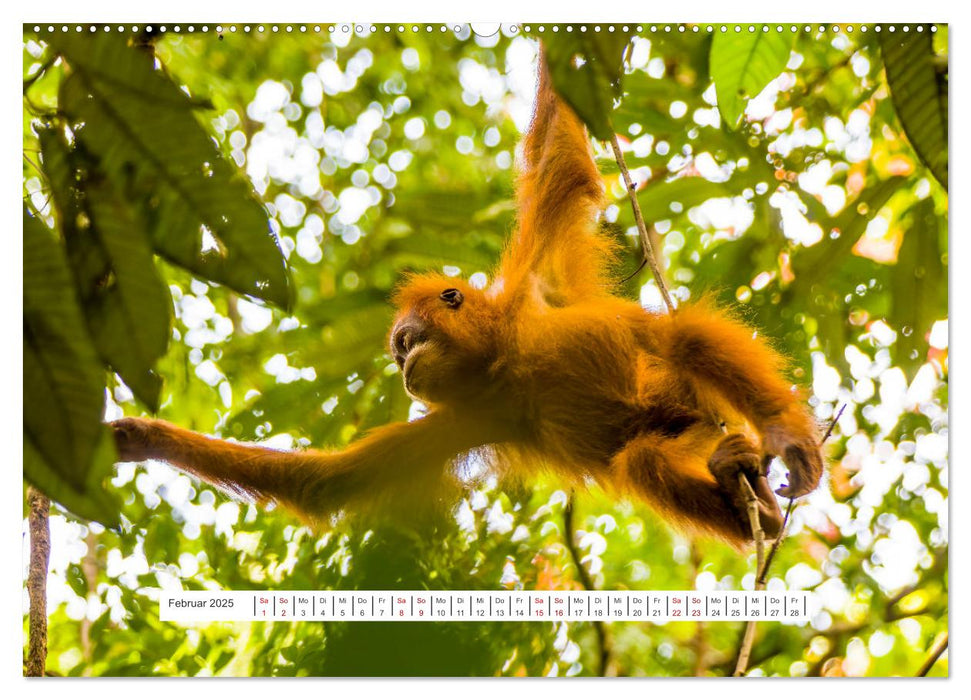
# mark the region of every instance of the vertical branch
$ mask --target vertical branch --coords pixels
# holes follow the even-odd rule
[[[758,508],[758,502],[755,492],[743,474],[739,474],[740,485],[746,497],[747,510],[752,531],[756,546],[756,577],[755,590],[762,590],[765,586],[764,580],[760,580],[759,573],[763,571],[765,559],[764,542],[764,532],[761,527]],[[742,643],[733,676],[738,677],[745,674],[754,640],[756,629],[756,620],[749,620],[746,625]]]
[[[790,498],[787,505],[782,527],[778,536],[774,541],[757,580],[764,583],[768,570],[781,543],[785,540],[792,510],[794,505],[794,500]],[[821,440],[820,445],[824,445],[831,435],[838,421],[841,417],[846,408],[846,404],[840,405],[840,407]]]
[[[595,585],[581,562],[577,544],[574,540],[575,529],[573,525],[574,503],[574,498],[572,493],[568,496],[564,509],[564,537],[566,545],[577,571],[577,575],[582,586],[587,590],[596,590]],[[610,644],[605,624],[603,620],[594,620],[593,624],[599,647],[599,667],[597,675],[604,676],[611,675],[609,671],[610,661]]]
[[[633,183],[623,155],[616,134],[613,134],[611,144],[613,153],[625,184],[642,245],[643,252],[646,263],[650,266],[656,282],[669,313],[674,313],[674,307],[662,272],[659,267],[649,235],[639,205],[636,194],[636,189]]]
[[[696,677],[707,677],[709,666],[709,646],[706,623],[700,620],[695,623],[695,633],[692,639],[692,646],[695,656],[695,662],[691,674]],[[693,572],[693,579],[697,579],[702,563],[702,556],[696,541],[692,541],[690,549]]]
[[[773,543],[757,578],[757,583],[761,583],[764,588],[768,570],[779,547],[786,537],[791,514],[794,504],[794,499],[790,498],[788,502],[783,520],[782,526],[777,537]]]
[[[743,475],[739,475],[740,484],[745,494],[750,524],[756,544],[757,552],[756,581],[755,590],[764,590],[766,583],[766,578],[769,566],[780,544],[785,537],[794,500],[789,500],[782,528],[771,549],[767,559],[764,555],[764,534],[759,523],[757,498],[751,486]],[[756,620],[751,620],[747,622],[738,654],[734,677],[743,676],[746,672],[756,630]],[[837,412],[820,442],[820,445],[824,444],[831,435],[846,407],[844,403]]]
[[[29,486],[27,494],[29,509],[30,558],[27,583],[30,603],[29,610],[29,641],[25,672],[27,676],[45,676],[47,648],[47,608],[46,589],[50,552],[49,512],[50,501],[45,495]]]
[[[765,560],[765,551],[764,547],[765,539],[765,535],[760,523],[758,503],[758,499],[751,485],[744,474],[739,473],[739,482],[742,489],[745,494],[747,510],[750,526],[756,546],[757,572],[762,570]]]

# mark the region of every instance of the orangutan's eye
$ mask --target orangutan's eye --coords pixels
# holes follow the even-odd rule
[[[459,308],[464,301],[464,297],[461,291],[457,289],[451,288],[443,291],[440,295],[440,299],[444,301],[448,307],[455,309]]]

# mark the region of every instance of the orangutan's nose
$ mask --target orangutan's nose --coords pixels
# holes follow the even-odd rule
[[[394,328],[391,335],[391,353],[396,363],[402,368],[408,355],[414,347],[425,339],[424,326],[416,320],[410,318],[400,321]]]

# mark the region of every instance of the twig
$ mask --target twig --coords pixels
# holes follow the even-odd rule
[[[820,445],[824,444],[828,439],[831,435],[838,421],[841,417],[847,405],[843,403],[832,420],[826,432],[820,442]]]
[[[785,540],[786,535],[791,513],[794,505],[794,499],[789,498],[782,526],[779,534],[773,543],[762,570],[758,579],[764,582],[768,570],[781,542]],[[820,441],[820,445],[823,445],[830,437],[838,421],[841,417],[846,408],[846,404],[842,404],[834,417],[830,423],[826,432]]]
[[[776,553],[781,543],[786,537],[791,514],[794,504],[794,499],[789,498],[782,526],[778,535],[774,541],[766,558],[757,580],[764,587],[767,574]]]
[[[565,502],[563,517],[564,517],[565,543],[577,570],[577,574],[581,584],[586,590],[596,590],[596,587],[582,563],[580,557],[574,537],[573,516],[574,511],[573,507],[574,499],[571,493]],[[605,623],[601,620],[594,620],[593,625],[598,641],[600,651],[599,658],[600,665],[598,675],[603,676],[607,675],[610,659],[610,648]]]
[[[692,645],[695,656],[695,662],[691,674],[696,677],[704,677],[708,674],[710,659],[710,654],[706,623],[700,620],[695,622],[695,633],[692,639]],[[701,570],[702,556],[697,541],[693,540],[690,546],[690,550],[692,566],[692,578],[696,580]]]
[[[762,590],[765,585],[764,581],[760,581],[758,573],[763,571],[765,559],[764,544],[764,532],[760,523],[757,497],[752,487],[743,474],[739,474],[739,482],[743,492],[745,493],[747,510],[752,531],[756,546],[756,579],[755,590]],[[750,620],[746,626],[734,673],[735,677],[743,676],[746,671],[756,631],[756,620]]]
[[[611,143],[614,156],[622,175],[626,187],[643,248],[644,257],[651,269],[663,299],[670,313],[674,313],[674,307],[663,275],[658,265],[652,244],[637,200],[636,189],[633,183],[619,144],[618,136],[613,134]]]
[[[46,589],[50,552],[49,509],[50,501],[44,494],[30,486],[27,493],[29,508],[30,557],[27,584],[30,603],[29,608],[29,641],[25,675],[30,676],[41,677],[45,675],[47,651],[47,608]]]
[[[774,541],[767,557],[763,568],[757,580],[764,582],[772,561],[780,545],[785,539],[790,518],[791,513],[794,505],[794,499],[789,498],[782,527],[778,536]],[[820,442],[820,445],[824,444],[831,435],[836,425],[846,408],[846,404],[842,404],[835,416],[830,423],[826,432]]]
[[[945,632],[933,649],[918,671],[915,677],[925,677],[941,656],[946,650],[948,646],[948,633]]]
[[[764,547],[765,535],[760,523],[758,505],[758,499],[751,485],[743,474],[739,474],[739,481],[742,488],[745,493],[747,510],[751,529],[756,546],[757,564],[757,571],[761,570],[765,557]]]
[[[46,178],[46,175],[43,169],[29,157],[24,152],[23,159],[27,161],[38,173],[41,177]]]
[[[789,499],[782,527],[770,550],[768,557],[763,557],[764,537],[758,518],[758,504],[756,495],[745,477],[740,474],[739,479],[746,496],[746,503],[754,539],[756,543],[757,555],[756,579],[755,590],[761,590],[765,588],[768,569],[781,543],[785,537],[794,501]],[[756,629],[756,620],[751,620],[747,623],[733,676],[738,677],[745,674],[753,643]],[[821,440],[820,445],[824,444],[831,435],[846,407],[844,403],[837,412]]]

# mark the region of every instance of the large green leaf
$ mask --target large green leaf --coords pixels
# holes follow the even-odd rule
[[[737,33],[717,33],[713,38],[709,62],[710,73],[715,85],[719,111],[727,127],[732,130],[738,125],[748,100],[756,96],[784,70],[789,58],[793,41],[792,35],[788,33],[764,32],[743,32]]]
[[[99,424],[99,434],[91,466],[84,475],[85,480],[82,487],[77,488],[47,461],[31,434],[24,432],[24,446],[23,469],[25,479],[65,509],[84,519],[98,522],[106,526],[117,528],[120,524],[119,514],[122,510],[120,501],[114,492],[105,488],[105,480],[112,475],[113,466],[117,459],[112,433],[106,425]]]
[[[124,380],[134,393],[154,411],[158,409],[161,380],[153,371],[154,363],[165,354],[170,333],[170,296],[155,267],[149,240],[127,202],[114,193],[107,181],[93,176],[77,178],[72,153],[59,132],[44,129],[39,135],[45,166],[61,225],[88,327],[100,355]],[[82,211],[84,226],[77,225]]]
[[[53,499],[79,515],[108,524],[116,524],[118,509],[112,505],[101,487],[102,480],[111,473],[115,454],[102,422],[104,399],[104,376],[86,330],[71,276],[58,241],[44,225],[25,211],[23,217],[24,326],[23,330],[24,428],[24,476]]]
[[[247,181],[221,155],[194,115],[194,103],[163,73],[154,68],[151,52],[131,47],[122,37],[99,33],[92,36],[71,33],[51,35],[50,40],[57,52],[66,58],[72,72],[61,84],[58,107],[71,118],[78,141],[96,156],[102,169],[117,187],[130,186],[134,195],[143,195],[156,252],[200,276],[288,309],[291,302],[286,268],[281,251],[269,229],[268,215]],[[213,238],[207,245],[206,233]]]
[[[948,294],[946,284],[940,283],[947,278],[947,268],[942,259],[941,240],[941,221],[935,213],[933,199],[926,198],[913,207],[911,225],[904,236],[891,276],[892,302],[888,319],[898,333],[895,343],[895,361],[911,378],[925,361],[928,349],[927,336],[934,322],[948,317]]]
[[[883,32],[879,35],[887,79],[895,109],[906,134],[917,155],[944,187],[948,187],[948,88],[946,63],[943,70],[937,69],[931,32],[898,32]]]
[[[852,250],[865,231],[869,222],[896,192],[904,186],[906,179],[902,177],[892,177],[864,190],[852,203],[846,206],[835,218],[823,223],[824,231],[835,230],[840,234],[835,238],[828,236],[814,246],[798,250],[792,257],[791,264],[796,278],[788,289],[788,294],[795,299],[808,299],[813,285],[825,286],[832,269],[844,264],[851,259]]]
[[[562,32],[544,35],[544,43],[552,81],[557,93],[570,105],[596,138],[607,141],[614,135],[611,120],[614,99],[620,96],[621,82],[624,72],[624,54],[631,35],[617,27],[615,32]]]
[[[102,184],[87,189],[89,208],[94,226],[110,261],[114,275],[111,285],[105,289],[99,304],[85,305],[94,340],[106,361],[115,369],[138,396],[154,411],[158,409],[158,396],[162,381],[153,371],[154,363],[165,354],[170,334],[171,296],[157,274],[148,241],[135,225],[131,212],[112,190]]]

